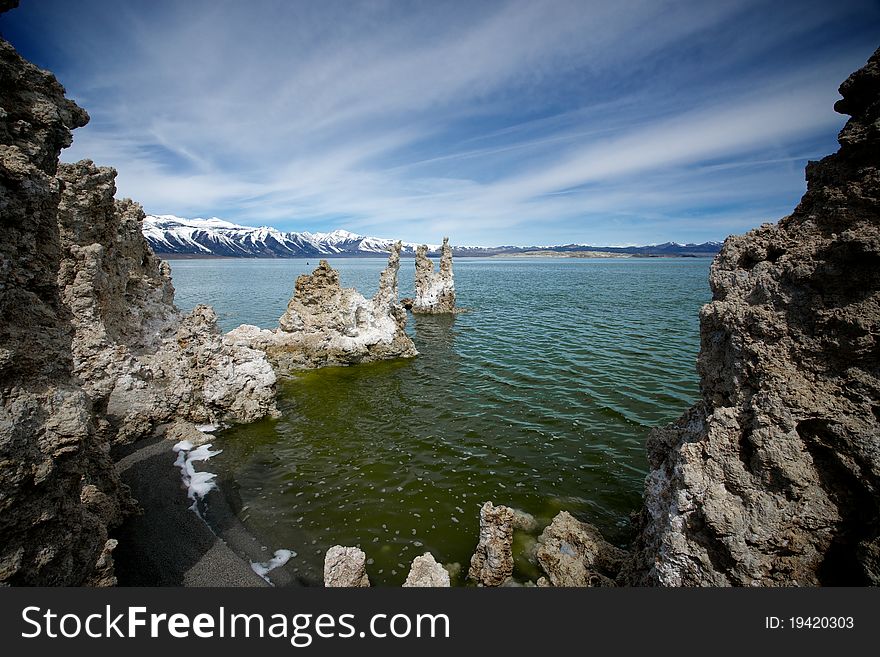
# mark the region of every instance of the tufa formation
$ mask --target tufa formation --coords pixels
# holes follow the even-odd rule
[[[539,537],[536,558],[541,567],[547,575],[547,581],[538,581],[539,586],[550,585],[558,587],[581,587],[614,586],[614,580],[628,555],[625,551],[608,543],[592,525],[578,521],[566,511],[561,511],[543,531]]]
[[[402,587],[450,587],[450,576],[448,571],[439,563],[438,563],[430,552],[427,552],[422,555],[415,557],[411,565],[411,568]]]
[[[109,420],[107,440],[129,442],[149,434],[156,426],[179,419],[197,423],[249,422],[275,412],[275,375],[263,354],[249,348],[223,343],[212,308],[200,305],[184,317],[175,306],[169,266],[154,255],[139,230],[144,216],[141,206],[128,199],[114,200],[116,171],[86,161],[60,165],[57,176],[64,186],[57,211],[63,255],[57,282],[65,305],[69,308],[74,329],[72,345],[74,372],[98,409]]]
[[[330,548],[325,555],[323,575],[324,574],[324,587],[341,587],[354,588],[369,587],[370,583],[366,570],[366,554],[357,547],[345,547],[337,545]]]
[[[311,275],[302,275],[297,278],[293,296],[276,329],[268,330],[249,325],[242,325],[230,332],[227,337],[231,344],[254,347],[264,352],[280,373],[287,373],[295,370],[337,365],[347,365],[418,355],[415,346],[405,331],[406,313],[398,301],[398,276],[401,242],[392,246],[386,268],[380,274],[379,289],[369,301],[354,289],[341,287],[338,273],[323,259]]]
[[[415,298],[407,303],[413,313],[428,314],[446,314],[455,312],[455,293],[452,254],[452,250],[448,242],[448,237],[444,237],[442,246],[439,271],[435,272],[433,263],[427,256],[427,245],[417,247],[415,262]]]
[[[101,441],[90,397],[75,376],[71,351],[74,332],[71,313],[64,303],[57,281],[63,254],[57,211],[64,184],[56,176],[59,152],[71,143],[71,130],[88,122],[86,112],[64,97],[64,89],[52,75],[23,60],[7,42],[0,40],[0,215],[0,361],[0,585],[73,585],[114,583],[111,552],[115,544],[107,534],[133,506]]]
[[[468,578],[484,586],[500,586],[512,575],[514,566],[512,551],[515,514],[511,508],[501,505],[494,506],[492,502],[485,502],[480,511],[480,523],[479,541],[474,554],[471,559]]]
[[[650,467],[633,560],[623,575],[629,583],[671,586],[832,585],[880,585],[880,50],[842,84],[836,110],[852,116],[839,134],[840,151],[806,167],[807,192],[791,215],[741,236],[729,237],[710,270],[713,301],[701,310],[701,350],[698,363],[702,399],[673,425],[653,431],[648,441]]]
[[[222,342],[212,310],[202,306],[184,318],[174,306],[168,268],[153,256],[140,232],[143,211],[134,202],[113,200],[115,171],[95,167],[90,161],[58,166],[59,151],[71,143],[71,130],[87,124],[88,114],[64,96],[64,89],[52,75],[23,60],[7,42],[0,40],[0,269],[0,479],[0,585],[114,585],[112,552],[118,543],[107,534],[137,508],[109,457],[109,444],[146,438],[169,421],[246,421],[274,411],[274,374],[262,353]],[[6,1],[0,11],[15,5]]]

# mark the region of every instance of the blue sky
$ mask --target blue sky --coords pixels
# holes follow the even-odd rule
[[[22,0],[22,6],[0,18],[0,32],[29,59],[53,72],[92,119],[61,157],[68,162],[87,157],[118,169],[118,194],[140,201],[148,213],[219,217],[248,225],[272,225],[283,230],[345,230],[432,243],[448,233],[455,244],[546,244],[576,242],[604,245],[721,239],[788,214],[804,191],[804,163],[837,150],[836,135],[845,119],[832,110],[839,84],[880,45],[880,3],[870,0],[780,2],[624,0],[606,1],[359,2],[255,0],[107,1]]]

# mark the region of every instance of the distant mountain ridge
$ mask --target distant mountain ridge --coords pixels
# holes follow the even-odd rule
[[[341,257],[386,256],[390,247],[396,240],[364,236],[342,230],[336,230],[327,233],[283,232],[271,227],[252,227],[239,225],[216,218],[204,219],[186,219],[170,215],[147,215],[143,223],[142,232],[156,254],[168,256],[212,256],[256,258]],[[714,256],[720,249],[722,242],[708,242],[700,244],[682,244],[668,242],[663,244],[642,246],[608,247],[575,244],[525,247],[513,246],[482,247],[478,246],[453,246],[455,256],[485,256],[525,254],[540,252],[562,255],[593,252],[624,255],[682,257]],[[403,242],[402,255],[414,255],[418,244]],[[429,245],[429,252],[438,253],[439,244]]]

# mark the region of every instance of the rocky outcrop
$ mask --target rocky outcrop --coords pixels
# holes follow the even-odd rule
[[[843,83],[835,110],[852,116],[839,135],[840,151],[806,167],[807,191],[793,213],[779,222],[728,239],[710,269],[713,301],[701,310],[701,401],[673,425],[654,431],[648,441],[650,466],[635,558],[622,579],[631,583],[673,586],[746,585],[880,584],[880,326],[880,49],[863,68]]]
[[[366,571],[366,554],[357,547],[345,547],[337,545],[330,548],[325,555],[324,568],[324,587],[346,587],[353,588],[371,586]]]
[[[110,587],[117,586],[118,583],[115,572],[115,566],[112,554],[118,545],[117,539],[108,539],[95,565],[95,569],[83,583],[84,586],[95,587]]]
[[[275,374],[262,352],[223,342],[212,308],[200,305],[185,317],[176,309],[168,264],[155,257],[141,234],[142,208],[130,200],[115,200],[115,170],[86,161],[60,165],[57,176],[63,185],[58,211],[63,257],[58,277],[65,305],[70,309],[75,330],[72,344],[74,371],[98,409],[108,414],[108,438],[124,443],[150,433],[155,426],[179,418],[199,423],[247,422],[275,412]]]
[[[440,564],[436,561],[430,552],[427,552],[422,555],[415,557],[412,564],[403,587],[450,587],[450,579],[449,572]]]
[[[423,245],[417,248],[415,263],[415,296],[411,303],[411,312],[426,314],[443,314],[455,312],[455,293],[452,254],[452,249],[449,245],[448,238],[444,237],[441,253],[439,272],[435,272],[433,263],[427,256],[427,246]]]
[[[608,543],[597,529],[591,525],[577,521],[569,512],[561,511],[542,532],[538,540],[537,559],[541,567],[547,575],[550,585],[560,587],[614,586],[614,582],[627,556],[626,552]]]
[[[154,351],[172,334],[179,321],[179,314],[174,305],[174,294],[168,263],[156,258],[141,235],[141,224],[144,215],[140,206],[129,199],[115,200],[115,170],[108,167],[97,167],[88,159],[74,164],[59,164],[57,175],[63,184],[58,216],[64,259],[58,276],[65,302],[70,307],[80,331],[75,348],[80,353],[78,366],[92,388],[102,383],[98,369],[113,365],[109,359],[89,363],[87,359],[101,355],[97,346],[111,344],[121,345],[135,353]]]
[[[142,209],[130,200],[115,201],[114,170],[96,168],[90,161],[58,166],[59,151],[71,143],[71,130],[89,121],[86,112],[67,99],[54,76],[24,61],[7,42],[0,41],[0,292],[0,564],[0,584],[51,585],[113,585],[113,551],[117,544],[107,533],[136,508],[108,455],[109,440],[131,440],[149,435],[158,423],[181,418],[201,422],[253,419],[274,410],[274,373],[262,353],[223,342],[211,309],[200,307],[183,319],[174,305],[168,267],[154,257],[141,234]]]
[[[481,508],[479,540],[476,550],[471,559],[468,578],[484,586],[499,586],[512,575],[514,564],[512,551],[514,523],[514,511],[508,507],[500,505],[496,506],[487,501]]]
[[[52,75],[23,60],[7,42],[0,40],[0,205],[0,585],[72,585],[107,582],[112,562],[108,528],[115,526],[132,505],[97,434],[90,398],[73,376],[71,316],[61,298],[57,280],[62,254],[56,208],[64,185],[55,175],[60,150],[71,143],[71,130],[89,121],[86,112],[64,97],[64,89]],[[92,579],[99,567],[102,573]]]
[[[249,325],[241,325],[227,335],[229,344],[249,346],[263,351],[279,372],[287,373],[295,370],[337,365],[347,365],[418,355],[414,345],[405,331],[406,313],[398,301],[398,276],[401,242],[392,247],[387,266],[380,275],[380,285],[374,297],[368,301],[353,288],[341,288],[339,274],[323,259],[311,275],[302,275],[297,278],[293,296],[276,329],[268,330]]]
[[[116,381],[107,402],[107,414],[116,426],[116,441],[127,441],[144,434],[161,424],[183,419],[200,424],[219,425],[230,422],[249,422],[268,415],[278,415],[275,405],[275,373],[262,353],[225,340],[217,325],[217,318],[212,308],[200,304],[181,319],[174,334],[155,353],[139,355]]]

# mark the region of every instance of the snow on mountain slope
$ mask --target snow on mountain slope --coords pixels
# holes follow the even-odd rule
[[[310,257],[385,256],[394,240],[390,239],[364,236],[340,229],[329,232],[283,232],[271,227],[253,227],[240,225],[216,218],[203,219],[199,218],[187,219],[171,215],[146,215],[141,229],[154,252],[160,255],[190,255],[240,257]],[[550,250],[561,253],[576,251],[608,251],[645,255],[712,255],[720,249],[720,242],[710,242],[703,244],[685,244],[667,243],[658,245],[618,247],[599,247],[575,244],[541,247],[522,247],[504,246],[494,247],[454,246],[454,253],[459,256],[496,255],[519,253],[537,249]],[[402,255],[415,255],[416,243],[403,243]],[[437,244],[429,245],[429,253],[436,254],[440,248]]]
[[[344,230],[335,230],[329,233],[283,232],[271,227],[252,227],[239,225],[216,218],[204,219],[187,219],[169,215],[146,215],[141,231],[157,254],[179,254],[251,257],[291,257],[312,256],[385,255],[395,240],[363,236]],[[406,243],[403,248],[404,252],[415,253],[416,244]],[[439,250],[439,245],[428,245],[431,251]]]

